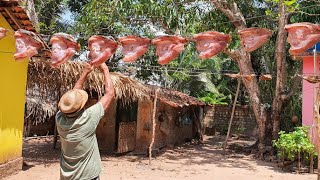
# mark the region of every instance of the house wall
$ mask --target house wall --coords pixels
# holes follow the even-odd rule
[[[0,26],[10,30],[7,36],[0,40],[0,63],[0,82],[1,86],[0,91],[0,97],[1,101],[0,106],[0,177],[12,170],[17,169],[21,169],[22,165],[22,139],[23,133],[24,113],[24,109],[26,93],[26,84],[27,76],[28,60],[16,62],[13,57],[13,52],[15,52],[15,40],[13,36],[13,30],[6,21],[2,15],[0,15]],[[6,171],[6,167],[10,168],[10,170]],[[8,52],[10,53],[3,53]]]
[[[175,108],[158,100],[156,116],[157,118],[156,120],[154,148],[155,149],[163,147],[167,145],[177,145],[185,142],[194,138],[196,133],[194,121],[199,121],[199,112],[202,112],[197,108],[193,109],[193,107]],[[152,121],[153,105],[153,101],[145,101],[139,101],[137,126],[136,145],[135,151],[141,153],[147,153],[151,141],[152,135]],[[186,114],[190,113],[190,120],[186,120],[185,118],[180,118],[180,122],[178,117],[185,117],[185,113]]]
[[[155,142],[156,146],[157,147],[161,147],[168,144],[173,145],[177,145],[185,142],[190,140],[194,137],[195,133],[193,126],[196,125],[192,122],[196,120],[196,118],[193,113],[199,114],[197,113],[199,112],[193,112],[193,111],[192,107],[176,108],[171,107],[164,103],[161,103],[158,107],[158,116],[162,113],[163,114],[165,114],[162,122],[160,122],[158,117],[156,129],[157,134]]]
[[[113,99],[110,106],[106,111],[104,117],[101,119],[99,124],[96,130],[96,134],[99,147],[100,150],[107,153],[112,153],[115,151],[116,133],[116,116],[117,100]],[[91,105],[95,104],[99,100],[91,99],[89,104]]]
[[[151,141],[152,131],[152,121],[153,105],[153,101],[149,100],[139,100],[138,104],[137,121],[136,141],[136,145],[135,152],[147,153],[148,148]]]
[[[313,109],[314,101],[314,87],[316,87],[318,91],[319,83],[315,84],[310,83],[305,80],[303,80],[302,96],[303,96],[302,101],[302,124],[306,126],[310,126],[311,127],[313,123],[313,115],[314,107]],[[304,57],[303,58],[303,74],[313,74],[314,72],[314,63],[313,56],[306,56]],[[317,59],[316,66],[317,64],[316,72],[319,73],[320,63],[320,57],[318,57]],[[314,128],[313,130],[314,134],[313,133],[314,140],[314,144],[316,141],[316,137],[317,137],[316,133],[316,129]],[[312,132],[312,130],[309,131]]]
[[[205,118],[206,134],[209,135],[215,135],[216,132],[219,132],[221,134],[226,134],[228,127],[231,115],[232,107],[227,105],[215,105],[211,107],[206,107],[208,108],[206,112]],[[256,124],[255,117],[249,106],[241,106],[237,105],[235,109],[234,117],[231,128],[231,133],[245,134],[246,135],[252,136],[256,136],[257,130],[256,132],[257,127]]]

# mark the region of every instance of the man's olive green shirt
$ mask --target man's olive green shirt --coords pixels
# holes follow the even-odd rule
[[[60,176],[60,180],[90,180],[97,177],[102,170],[102,165],[95,132],[97,126],[100,120],[104,115],[104,110],[102,105],[99,101],[98,103],[83,111],[77,116],[72,118],[65,115],[59,111],[56,116],[57,129],[60,136],[61,144]]]

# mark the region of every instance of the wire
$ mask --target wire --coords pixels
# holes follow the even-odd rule
[[[245,18],[243,19],[248,20],[260,18],[267,17],[271,15],[259,15],[261,16],[256,16]],[[233,21],[226,21],[217,23],[215,24],[220,24],[233,23],[239,21],[237,20]],[[306,6],[299,9],[299,10],[304,9],[305,9],[313,7],[317,7],[320,5],[309,5],[311,6]],[[107,34],[100,34],[103,35],[120,35],[118,34],[109,33]],[[89,38],[86,36],[77,36],[77,38]],[[49,36],[49,37],[53,35],[40,34],[42,35],[40,36]],[[155,17],[159,18],[159,16],[149,16],[151,17]],[[304,12],[301,11],[296,11],[302,13]],[[273,13],[273,15],[278,15],[275,13]],[[8,30],[9,31],[15,32],[16,31]],[[104,29],[109,29],[107,28],[101,28]],[[51,30],[53,30],[52,28]]]
[[[129,71],[133,69],[131,68],[144,68],[140,70],[147,71],[160,72],[164,72],[164,68],[166,68],[168,72],[178,73],[182,73],[189,76],[200,76],[198,75],[194,75],[197,74],[204,73],[210,75],[217,75],[236,74],[240,72],[236,71],[224,70],[216,71],[212,71],[212,69],[203,68],[202,67],[200,71],[196,68],[188,68],[176,67],[168,66],[170,67],[158,65],[145,65],[141,64],[137,65],[137,64],[131,66],[127,64],[126,64],[119,66],[119,63],[115,62],[109,62],[107,63],[111,65],[110,67],[116,69],[120,69],[124,68]],[[305,75],[315,75],[312,73],[305,73],[301,74],[296,74],[296,75],[288,76],[289,77],[294,77],[297,75],[300,75],[300,76]],[[10,52],[0,51],[0,53],[14,54],[14,52]],[[252,73],[252,76],[260,76],[263,74],[259,75],[255,74],[253,75]],[[277,77],[276,75],[272,75],[272,77]]]

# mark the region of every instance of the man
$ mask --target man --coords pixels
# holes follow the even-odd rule
[[[108,107],[114,95],[114,90],[108,68],[104,62],[103,64],[99,66],[103,73],[105,78],[105,94],[96,104],[86,109],[84,107],[88,99],[88,94],[82,88],[87,76],[93,69],[92,65],[86,64],[83,72],[73,89],[64,94],[61,98],[58,105],[60,111],[57,113],[56,118],[57,129],[60,136],[61,144],[60,177],[61,180],[98,180],[102,169],[102,166],[95,131],[99,123],[100,119],[104,116],[104,112]]]

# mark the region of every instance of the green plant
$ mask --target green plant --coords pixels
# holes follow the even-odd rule
[[[283,159],[287,158],[292,161],[298,156],[298,170],[300,171],[301,154],[303,153],[304,154],[306,158],[311,154],[315,154],[316,153],[314,145],[311,142],[308,137],[308,127],[296,127],[294,131],[287,133],[283,132],[285,131],[280,131],[279,133],[279,137],[277,140],[273,140],[273,146],[275,146],[278,150],[278,156]]]
[[[246,130],[245,129],[244,127],[237,126],[239,127],[235,128],[235,132],[237,135],[244,134],[242,133]]]
[[[205,94],[205,96],[198,98],[201,100],[210,104],[228,104],[225,101],[227,97],[216,93],[211,92],[207,92],[209,93]]]

